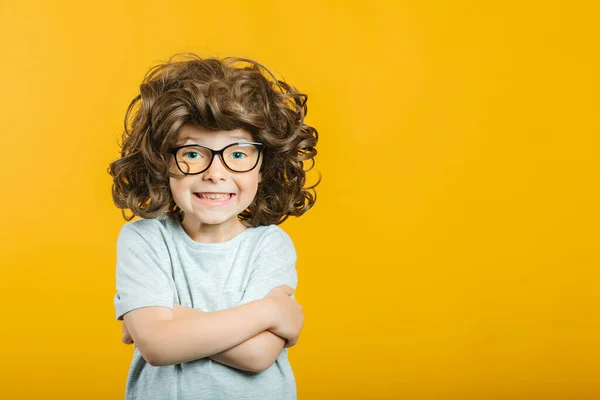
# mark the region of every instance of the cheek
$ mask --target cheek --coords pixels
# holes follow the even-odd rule
[[[169,184],[171,195],[175,201],[181,197],[181,193],[185,190],[187,186],[185,180],[186,179],[179,179],[170,177],[169,180]]]
[[[258,174],[254,176],[249,180],[248,185],[254,193],[255,192],[256,192],[260,183],[261,179],[260,174]]]
[[[259,176],[258,178],[257,176],[255,180],[254,179],[250,188],[249,187],[250,196],[252,197],[251,201],[254,201],[258,192],[258,187],[260,184]]]
[[[169,178],[169,187],[171,195],[171,196],[175,202],[177,199],[177,187],[176,180],[173,178]]]
[[[257,192],[259,184],[259,177],[258,175],[254,175],[248,177],[241,182],[243,186],[245,194],[248,197],[254,198]]]

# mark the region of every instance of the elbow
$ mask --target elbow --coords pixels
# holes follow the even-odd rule
[[[242,360],[238,360],[238,364],[237,368],[253,373],[259,373],[264,371],[269,368],[271,364],[269,364],[264,354],[260,354],[254,346],[251,351],[244,356]]]
[[[156,359],[145,359],[148,364],[155,367],[164,366],[171,365],[169,364],[157,361],[154,360]]]
[[[267,352],[259,354],[255,357],[254,368],[254,372],[262,372],[268,369],[276,362],[278,357],[280,353]]]
[[[141,355],[148,364],[155,367],[173,365],[175,363],[170,356],[168,349],[170,348],[168,339],[169,335],[161,325],[155,325],[145,331],[145,335],[140,335],[142,336],[136,344]]]
[[[268,360],[267,357],[263,356],[255,360],[253,364],[251,372],[253,372],[257,373],[265,371],[269,368],[270,368],[273,363],[273,361],[272,360]]]
[[[146,354],[142,353],[142,356],[146,362],[150,365],[155,367],[168,365],[164,363],[164,362],[154,355],[151,355],[147,353]]]
[[[168,359],[167,355],[171,346],[171,332],[170,327],[173,321],[168,314],[172,314],[171,311],[163,307],[142,307],[133,311],[132,314],[125,314],[124,319],[127,325],[128,330],[139,353],[148,364],[152,366],[163,366],[168,365]]]
[[[136,342],[136,346],[141,355],[146,362],[147,363],[152,366],[164,366],[169,365],[165,359],[164,352],[160,351],[160,346],[155,345],[156,341],[148,340],[141,340],[140,342]],[[152,339],[151,337],[146,339]]]
[[[137,346],[138,350],[143,358],[149,365],[154,366],[162,366],[166,365],[161,358],[159,353],[154,351],[149,347],[151,346],[143,345],[141,346]]]
[[[251,362],[247,366],[248,372],[258,373],[262,372],[268,369],[272,365],[267,358],[265,354],[261,354],[256,352],[252,355]]]
[[[176,363],[166,358],[163,352],[155,351],[151,352],[147,351],[143,354],[140,350],[141,355],[148,364],[155,367],[173,365]]]
[[[278,346],[275,346],[271,343],[262,343],[262,345],[257,346],[253,349],[254,353],[252,359],[252,372],[262,372],[270,368],[274,363],[277,359],[282,349]]]

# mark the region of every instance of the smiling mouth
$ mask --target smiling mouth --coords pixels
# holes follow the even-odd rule
[[[201,199],[216,200],[227,200],[232,198],[232,197],[236,195],[232,193],[194,193],[195,196]]]

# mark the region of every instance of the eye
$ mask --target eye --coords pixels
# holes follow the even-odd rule
[[[189,160],[196,160],[203,157],[202,156],[202,155],[196,151],[191,150],[183,153],[183,157]]]
[[[240,160],[246,157],[246,154],[242,152],[236,151],[231,154],[231,157],[235,160]]]

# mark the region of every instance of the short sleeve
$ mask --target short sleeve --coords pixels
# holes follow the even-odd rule
[[[151,306],[161,306],[173,309],[174,289],[173,280],[169,272],[170,265],[159,253],[161,246],[153,245],[134,227],[132,222],[123,226],[118,236],[117,245],[116,284],[117,292],[114,298],[117,319],[122,320],[124,314],[137,308]]]
[[[241,300],[235,305],[240,305],[266,297],[272,289],[280,285],[288,285],[294,289],[297,287],[298,279],[296,268],[297,255],[292,241],[288,234],[280,228],[276,226],[272,226],[267,233],[259,245],[259,252],[253,266],[253,271],[250,277]]]

